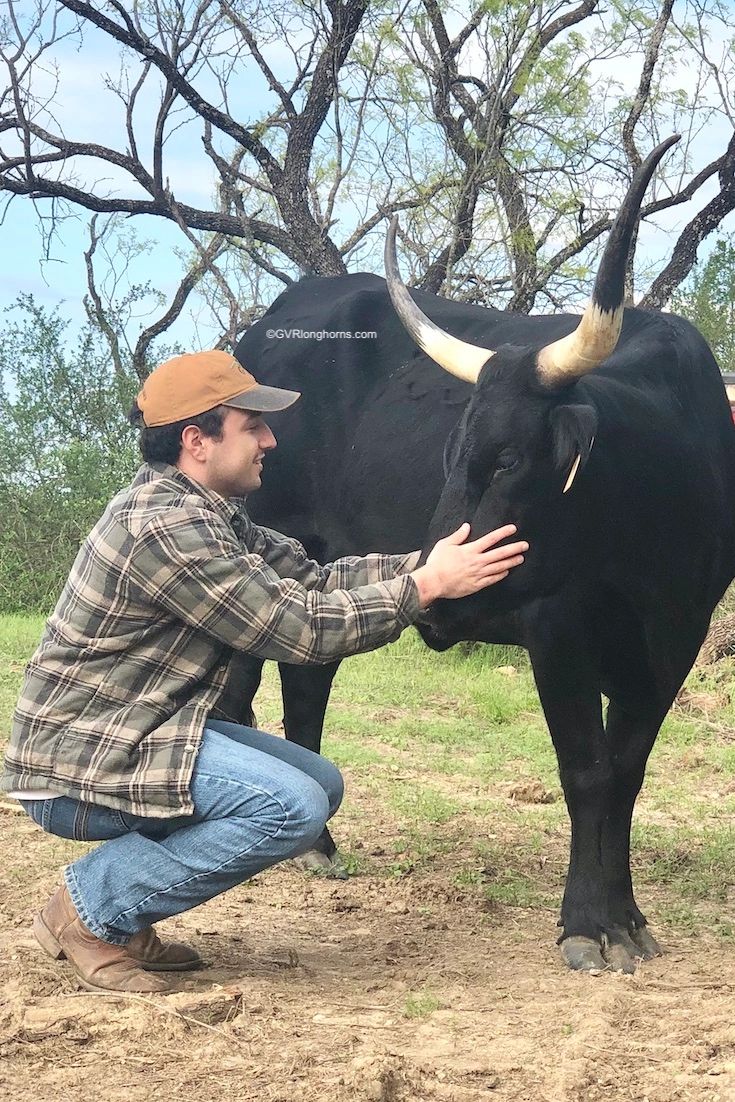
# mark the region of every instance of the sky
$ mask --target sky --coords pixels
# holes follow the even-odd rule
[[[87,289],[83,252],[88,244],[88,212],[82,210],[62,224],[46,258],[34,204],[21,196],[13,201],[0,228],[0,249],[6,262],[0,265],[0,309],[11,305],[19,293],[29,293],[49,308],[56,307],[75,324],[84,319],[82,301]],[[86,34],[81,50],[70,38],[57,51],[59,80],[48,66],[37,71],[35,91],[42,96],[53,96],[53,110],[67,137],[124,147],[124,138],[118,121],[119,109],[112,94],[105,90],[105,74],[115,74],[119,66],[118,50],[94,29]],[[174,192],[179,199],[203,207],[210,206],[216,188],[215,174],[201,150],[199,126],[188,126],[176,132],[169,145],[166,168]],[[130,269],[134,280],[148,280],[166,296],[172,296],[180,278],[183,238],[178,228],[160,218],[132,219],[141,239],[150,239],[152,246]],[[668,256],[673,235],[710,196],[698,197],[696,205],[687,204],[642,227],[638,248],[654,261]],[[195,322],[189,312],[170,330],[170,337],[188,347],[207,347],[218,335],[205,310],[200,309]],[[234,109],[240,122],[259,116],[269,100],[264,84],[250,73],[235,89]],[[698,150],[702,162],[724,146],[725,123],[700,136]],[[128,181],[111,166],[104,166],[104,181],[97,182],[97,188],[134,194]],[[140,134],[147,133],[155,106],[152,100],[140,102]],[[81,162],[79,171],[92,181],[102,174],[94,164]],[[278,44],[268,58],[278,66]],[[48,201],[39,203],[39,208],[48,211]],[[730,218],[729,229],[735,228],[735,219]],[[681,73],[682,83],[689,79],[688,74]],[[631,77],[638,78],[632,66]]]

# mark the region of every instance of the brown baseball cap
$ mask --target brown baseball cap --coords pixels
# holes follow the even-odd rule
[[[259,412],[274,412],[287,408],[301,396],[299,392],[261,385],[230,353],[219,350],[212,350],[180,355],[164,362],[149,375],[137,397],[137,403],[147,427],[167,425],[199,414],[221,405]]]

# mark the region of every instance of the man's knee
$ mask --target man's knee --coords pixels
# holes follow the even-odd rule
[[[291,798],[287,805],[287,815],[283,830],[292,836],[298,848],[309,848],[323,832],[327,821],[332,813],[330,799],[322,786],[311,778],[305,776],[297,791],[290,794]]]
[[[270,841],[266,843],[288,857],[293,851],[307,850],[321,834],[331,813],[330,802],[322,786],[304,774],[295,785],[277,785],[267,791],[263,790],[255,808],[251,797],[239,808],[233,810],[233,818],[241,820],[245,832],[251,831],[256,821],[260,830]]]

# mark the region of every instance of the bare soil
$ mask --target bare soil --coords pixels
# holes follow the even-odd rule
[[[704,932],[694,939],[655,925],[667,954],[630,975],[574,975],[563,969],[555,943],[555,912],[490,904],[479,892],[454,886],[464,855],[462,841],[415,872],[397,874],[389,856],[391,826],[370,811],[370,794],[353,781],[361,814],[344,825],[354,847],[363,847],[371,872],[345,882],[331,881],[283,865],[192,912],[162,924],[159,932],[195,943],[211,966],[180,980],[173,994],[151,997],[84,994],[67,965],[46,958],[29,932],[32,915],[59,881],[59,858],[69,861],[78,850],[47,837],[8,801],[0,809],[3,855],[0,867],[0,1097],[47,1102],[69,1097],[109,1100],[190,1099],[289,1102],[294,1099],[389,1102],[597,1102],[731,1102],[735,1097],[735,947]],[[563,844],[554,858],[563,868]]]

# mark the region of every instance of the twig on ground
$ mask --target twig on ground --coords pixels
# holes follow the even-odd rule
[[[225,1032],[225,1031],[184,1013],[175,1007],[170,1007],[138,994],[122,992],[100,992],[85,991],[81,992],[74,992],[65,997],[75,998],[94,997],[92,998],[114,999],[141,1003],[150,1006],[156,1010],[170,1015],[197,1026],[222,1037],[239,1048],[245,1048],[235,1038]]]

